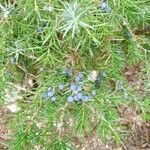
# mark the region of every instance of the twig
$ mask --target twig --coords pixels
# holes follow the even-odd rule
[[[16,62],[17,67],[21,69],[25,74],[26,75],[28,75],[34,78],[34,79],[38,78],[36,76],[30,73],[28,73],[26,69],[21,66],[17,63]]]

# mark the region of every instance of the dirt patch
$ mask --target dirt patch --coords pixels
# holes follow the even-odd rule
[[[134,30],[134,34],[137,35],[145,35],[150,36],[150,25],[148,26],[143,27],[145,28],[137,28]]]
[[[141,68],[139,64],[135,65],[134,65],[130,67],[125,67],[124,71],[123,72],[125,77],[132,87],[136,90],[140,92],[144,92],[145,90],[144,85],[144,81],[142,77],[140,76],[141,70]]]
[[[9,119],[10,119],[8,110],[3,108],[1,108],[0,111],[0,150],[6,150],[7,148],[7,144],[10,140],[9,134],[10,136],[10,132],[7,127],[7,126]]]
[[[109,141],[105,142],[105,143],[101,141],[99,137],[95,134],[89,135],[90,134],[86,134],[85,136],[84,134],[84,138],[83,136],[81,141],[79,138],[75,137],[73,137],[73,146],[77,148],[75,149],[82,150],[117,150],[117,149],[113,148],[115,144],[111,141]],[[123,149],[119,149],[118,150],[122,150]]]
[[[129,134],[125,139],[127,140],[125,141],[127,148],[130,150],[130,149],[143,150],[141,149],[146,150],[150,149],[150,122],[143,121],[142,117],[140,115],[140,111],[135,107],[128,105],[123,105],[118,108],[119,109],[119,113],[121,117],[121,119],[120,121],[122,125],[126,126]]]

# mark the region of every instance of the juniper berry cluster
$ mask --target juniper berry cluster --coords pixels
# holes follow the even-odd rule
[[[108,4],[107,0],[104,0],[102,1],[100,6],[102,11],[105,13],[111,13],[112,9],[111,8]]]
[[[53,88],[49,87],[47,91],[42,94],[42,98],[53,101],[57,100],[56,99],[55,93]]]
[[[82,102],[87,102],[93,98],[96,94],[95,90],[90,93],[86,93],[84,90],[84,77],[83,73],[79,72],[73,79],[74,79],[74,82],[64,84],[60,83],[59,82],[57,87],[58,89],[58,94],[61,94],[65,92],[66,90],[68,94],[67,96],[67,100],[69,103],[81,101]],[[48,90],[42,94],[42,98],[53,101],[57,100],[56,99],[55,92],[53,88],[49,87],[51,88],[46,89]],[[68,77],[72,77],[73,75],[73,73],[71,69],[66,68],[62,70],[62,74]]]
[[[93,98],[96,94],[95,90],[94,92],[93,90],[91,94],[88,94],[84,93],[83,86],[84,77],[82,73],[78,73],[75,77],[75,82],[70,84],[70,88],[69,88],[71,92],[67,99],[68,102],[76,102],[78,101],[87,102]]]
[[[87,102],[93,98],[94,98],[95,94],[90,93],[92,94],[85,94],[83,90],[82,92],[79,92],[75,94],[69,95],[67,99],[68,102],[79,102],[77,101]]]

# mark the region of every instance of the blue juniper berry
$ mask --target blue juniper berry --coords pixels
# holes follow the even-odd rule
[[[74,97],[72,96],[68,96],[67,99],[67,101],[71,103],[72,102],[74,102]]]
[[[88,96],[83,96],[82,98],[82,102],[88,102],[90,99],[90,97]]]
[[[80,85],[76,87],[76,91],[78,92],[82,91],[82,89],[81,85]]]
[[[79,97],[77,98],[81,100],[83,96],[83,94],[81,93],[77,93],[76,96]]]
[[[50,97],[54,96],[54,92],[52,91],[48,91],[48,95],[47,93],[48,97]]]
[[[73,74],[71,69],[65,68],[64,68],[62,72],[65,76],[69,77],[73,76],[71,75]]]
[[[50,88],[49,86],[48,91],[53,91],[54,93],[54,90],[51,86]]]
[[[80,100],[77,95],[74,95],[73,97],[75,101],[79,101]]]
[[[56,101],[56,97],[55,96],[51,97],[50,101],[51,100],[52,101]]]
[[[77,90],[77,86],[73,83],[70,85],[70,90],[73,92]]]
[[[58,87],[59,90],[63,90],[64,89],[64,85],[63,84],[59,84]]]
[[[111,8],[108,4],[107,0],[103,0],[101,4],[101,8],[104,13],[111,13],[112,9],[111,11]]]
[[[82,79],[84,78],[83,74],[80,72],[79,71],[78,76],[81,80]]]
[[[42,98],[52,100],[50,101],[55,101],[56,99],[55,93],[54,92],[54,88],[53,90],[50,86],[47,91],[42,93]]]
[[[55,94],[54,89],[51,87],[49,87],[47,91],[47,94],[49,98],[53,97]]]
[[[41,95],[42,98],[47,99],[48,97],[48,93],[47,92],[43,92]]]
[[[82,73],[79,73],[75,78],[75,82],[83,82],[83,77],[84,77]]]

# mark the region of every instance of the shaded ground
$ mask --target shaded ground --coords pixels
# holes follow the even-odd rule
[[[6,146],[7,144],[10,140],[9,133],[10,135],[10,130],[8,130],[7,126],[9,121],[10,121],[9,113],[7,109],[1,108],[0,111],[0,150],[4,150],[8,148]]]
[[[120,124],[123,126],[121,130],[123,136],[122,137],[122,141],[124,145],[117,146],[114,142],[108,140],[106,143],[103,143],[95,134],[91,135],[86,135],[83,139],[82,144],[81,141],[80,143],[78,138],[74,138],[74,145],[75,145],[77,149],[82,150],[87,150],[85,149],[92,150],[134,150],[150,150],[150,122],[143,121],[142,117],[139,115],[141,115],[138,109],[132,106],[123,105],[119,107],[118,106],[118,110],[121,118],[120,120]]]
[[[143,120],[140,115],[140,113],[138,109],[132,106],[122,105],[124,106],[120,106],[119,111],[121,118],[120,122],[121,122],[122,125],[126,127],[126,134],[128,134],[124,136],[125,138],[125,144],[127,147],[127,149],[143,149],[147,150],[150,149],[150,122],[143,121]]]

